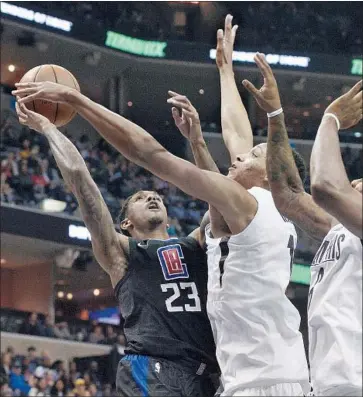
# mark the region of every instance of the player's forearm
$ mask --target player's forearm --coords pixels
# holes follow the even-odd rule
[[[81,116],[87,120],[100,134],[108,142],[127,158],[131,161],[145,168],[147,163],[154,154],[165,150],[152,136],[143,129],[134,123],[96,103],[76,91],[72,91],[67,100]]]
[[[221,96],[221,117],[223,137],[226,146],[229,151],[232,158],[233,158],[239,153],[244,153],[250,150],[253,146],[253,135],[247,112],[241,99],[235,80],[233,72],[229,71],[220,72]]]
[[[48,140],[52,152],[66,184],[73,187],[77,174],[81,174],[88,171],[85,163],[82,157],[72,142],[65,136],[53,125],[49,124],[44,129],[43,134]]]
[[[52,152],[66,184],[71,188],[79,204],[83,219],[92,236],[92,241],[105,249],[104,255],[107,255],[106,249],[113,243],[112,239],[115,233],[112,219],[107,207],[98,188],[93,180],[81,155],[71,141],[66,137],[52,124],[44,130],[44,134],[48,140]]]
[[[220,172],[209,151],[205,141],[203,140],[205,139],[201,139],[195,142],[190,142],[191,149],[197,166],[198,166],[198,168],[214,172]]]
[[[329,204],[327,201],[331,202],[334,197],[340,196],[339,193],[346,190],[349,191],[351,187],[345,169],[341,154],[337,125],[334,119],[330,117],[324,117],[319,127],[312,151],[310,164],[311,174],[311,186],[312,194],[315,200],[324,207]]]
[[[291,201],[298,195],[304,193],[304,187],[295,163],[288,136],[284,120],[283,113],[268,120],[267,160],[267,168],[269,183],[276,205],[280,210],[289,205]]]

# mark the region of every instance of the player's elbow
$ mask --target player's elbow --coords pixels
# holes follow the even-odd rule
[[[311,193],[314,200],[318,205],[321,205],[329,199],[331,199],[336,194],[336,190],[337,190],[329,181],[325,180],[321,180],[317,181],[312,181],[311,186]]]

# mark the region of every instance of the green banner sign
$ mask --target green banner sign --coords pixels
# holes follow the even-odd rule
[[[310,266],[306,265],[298,264],[294,263],[293,265],[291,277],[291,281],[295,283],[307,285],[310,285]]]
[[[111,31],[107,31],[107,35],[105,43],[106,46],[125,52],[141,56],[149,57],[164,58],[166,53],[164,51],[167,46],[167,42],[154,41],[150,41],[134,38],[118,33]]]
[[[351,62],[351,74],[356,75],[362,76],[363,72],[362,63],[362,59],[357,58],[353,58]]]

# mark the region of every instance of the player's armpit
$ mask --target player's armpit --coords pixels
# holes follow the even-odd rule
[[[362,194],[348,184],[344,189],[339,189],[334,186],[330,189],[327,187],[316,185],[312,185],[312,193],[314,200],[323,208],[338,220],[341,224],[358,237],[362,239],[362,221],[363,223],[362,214],[363,207],[362,202]]]
[[[98,262],[105,271],[109,274],[113,287],[123,277],[127,267],[126,258],[128,250],[128,238],[116,232],[111,215],[97,186],[88,172],[86,173],[81,169],[74,172],[72,184],[72,190],[76,197],[79,204],[83,220],[91,235],[91,240],[94,254]]]
[[[286,193],[287,198],[290,194],[291,199],[286,199],[283,206],[276,205],[281,214],[286,217],[307,233],[313,238],[319,240],[323,239],[332,227],[332,222],[334,218],[317,205],[309,194],[305,192],[298,194],[294,194],[288,189]]]
[[[201,221],[200,226],[191,233],[188,235],[198,241],[199,245],[204,249],[206,248],[205,227],[210,223],[209,211],[207,211]]]

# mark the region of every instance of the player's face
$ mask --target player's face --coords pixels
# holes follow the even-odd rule
[[[134,195],[130,201],[128,211],[128,217],[132,224],[136,227],[143,229],[144,227],[147,228],[151,225],[156,226],[160,224],[167,224],[167,212],[162,200],[160,196],[156,192],[148,191],[141,191]]]
[[[239,155],[237,157],[229,169],[228,177],[235,180],[247,189],[251,188],[254,186],[263,186],[263,182],[266,177],[266,155],[267,145],[265,142],[254,147],[247,153]]]
[[[363,187],[363,182],[362,178],[354,180],[351,182],[351,186],[361,193],[362,193]]]

